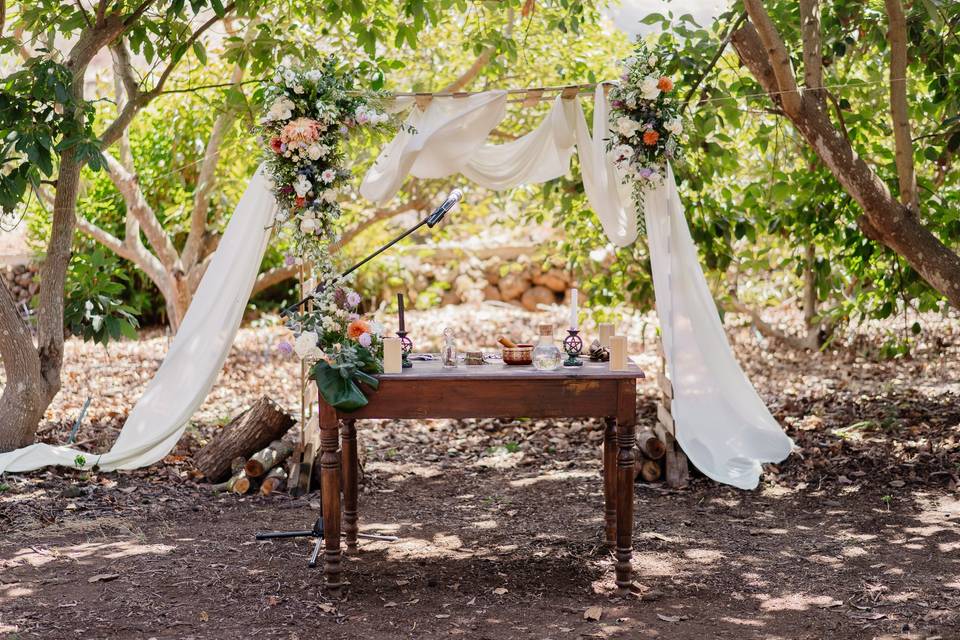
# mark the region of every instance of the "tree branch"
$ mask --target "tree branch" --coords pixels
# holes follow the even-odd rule
[[[800,96],[790,58],[783,41],[766,11],[761,0],[744,0],[745,7],[760,39],[763,44],[777,84],[777,95],[785,112],[789,115],[794,116],[798,114],[801,106]]]
[[[102,152],[107,164],[108,175],[123,197],[127,207],[128,215],[133,215],[142,227],[145,235],[156,253],[160,261],[168,271],[173,272],[180,269],[179,257],[172,242],[160,224],[152,208],[147,201],[140,187],[137,177],[129,171],[108,152]]]
[[[731,295],[729,298],[721,303],[725,309],[748,316],[755,327],[764,337],[775,339],[794,349],[803,350],[809,348],[809,345],[799,338],[785,333],[779,330],[764,320],[758,311],[741,302],[736,296]]]
[[[681,108],[681,114],[685,111],[691,99],[695,94],[701,83],[705,80],[721,57],[728,44],[734,32],[740,27],[748,15],[744,10],[737,18],[727,31],[727,32],[704,71],[695,81],[691,86],[684,98]]]
[[[907,44],[906,21],[900,0],[885,0],[889,23],[887,36],[890,47],[890,104],[895,144],[895,159],[897,168],[901,203],[915,214],[919,211],[918,195],[913,156],[913,148],[906,90],[907,78]]]
[[[236,116],[236,110],[231,106],[229,96],[225,101],[223,110],[216,119],[206,146],[195,189],[190,229],[180,257],[185,271],[190,272],[198,262],[205,240],[205,234],[209,209],[209,196],[215,184],[219,156],[223,141],[233,124]],[[231,82],[233,87],[238,87],[243,78],[244,69],[238,62],[232,71]],[[248,24],[244,37],[244,45],[250,45],[259,20],[255,19]]]
[[[425,196],[419,196],[397,207],[389,209],[377,209],[372,215],[357,223],[343,232],[338,240],[330,244],[330,252],[336,252],[351,242],[359,235],[377,223],[400,215],[409,211],[422,209],[429,204]]]
[[[824,102],[823,85],[822,47],[819,0],[799,0],[800,10],[804,73],[804,84],[822,104]]]
[[[300,267],[296,264],[291,266],[275,267],[260,274],[256,280],[252,289],[251,296],[255,295],[269,288],[296,276],[297,276]]]
[[[483,50],[470,67],[466,70],[457,78],[441,90],[440,93],[450,93],[460,91],[470,84],[490,61],[496,52],[496,46],[489,46]],[[508,9],[507,19],[507,23],[503,31],[504,37],[508,39],[512,38],[514,19],[514,11],[512,7]]]
[[[107,127],[101,137],[101,148],[106,149],[119,139],[120,135],[129,125],[136,113],[163,92],[163,86],[180,60],[180,57],[172,60],[161,73],[153,89],[143,92],[138,90],[136,96],[130,96],[129,100],[115,120]],[[186,50],[199,39],[201,35],[223,18],[215,15],[200,26],[184,43]],[[224,13],[231,13],[235,7],[234,2],[224,7]],[[136,11],[145,10],[153,0],[146,0]]]

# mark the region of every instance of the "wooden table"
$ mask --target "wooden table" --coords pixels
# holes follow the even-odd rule
[[[414,362],[414,367],[399,374],[380,374],[380,389],[368,394],[369,404],[356,412],[340,413],[320,399],[320,457],[325,556],[324,572],[328,588],[335,593],[341,586],[341,520],[348,555],[357,553],[358,513],[358,458],[356,421],[361,419],[492,418],[580,418],[597,417],[605,419],[603,458],[605,509],[605,540],[608,547],[616,550],[616,583],[619,590],[628,591],[631,579],[636,409],[636,381],[645,374],[631,361],[628,371],[611,372],[607,363],[584,362],[584,366],[547,372],[536,371],[532,367],[497,364],[443,368],[439,362]]]

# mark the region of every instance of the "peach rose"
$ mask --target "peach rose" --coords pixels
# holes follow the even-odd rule
[[[664,92],[668,92],[672,90],[674,86],[672,79],[668,77],[661,77],[658,82],[657,86],[660,90]]]
[[[643,135],[643,141],[646,145],[650,146],[654,146],[659,141],[660,135],[657,131],[653,130],[647,130]]]
[[[370,328],[367,322],[362,319],[358,319],[351,322],[348,327],[347,334],[350,339],[358,340],[360,336],[370,331]]]

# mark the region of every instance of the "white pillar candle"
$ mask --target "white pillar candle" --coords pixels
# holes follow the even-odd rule
[[[393,337],[383,337],[384,359],[384,373],[391,374],[398,374],[402,372],[402,346],[399,338]]]
[[[570,329],[575,330],[578,328],[578,290],[575,288],[570,290],[570,300],[571,304],[570,311]]]
[[[610,347],[610,339],[614,332],[614,326],[610,323],[600,323],[598,326],[599,335],[598,339],[602,347],[609,349]]]
[[[611,371],[623,371],[627,370],[627,340],[626,336],[612,336],[610,339],[610,357],[609,362]]]

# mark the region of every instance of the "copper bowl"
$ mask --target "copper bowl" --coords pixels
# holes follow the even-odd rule
[[[502,358],[505,364],[512,365],[528,365],[532,364],[532,353],[534,346],[529,344],[519,344],[513,348],[502,347]]]

